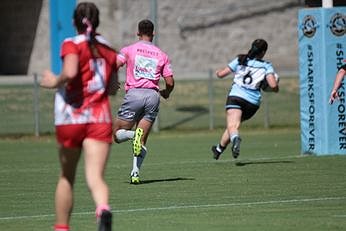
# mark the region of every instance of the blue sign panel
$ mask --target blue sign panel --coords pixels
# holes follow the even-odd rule
[[[335,7],[333,8],[312,8],[300,10],[298,18],[299,58],[300,86],[300,106],[301,128],[301,151],[304,155],[308,153],[319,155],[346,154],[346,119],[345,96],[345,87],[340,88],[340,100],[331,105],[328,104],[329,95],[338,69],[346,58],[346,7]]]
[[[51,58],[51,68],[53,72],[57,74],[60,73],[62,64],[60,57],[60,47],[64,39],[75,35],[75,30],[72,23],[73,17],[73,12],[75,8],[76,4],[76,0],[50,0],[50,28]]]

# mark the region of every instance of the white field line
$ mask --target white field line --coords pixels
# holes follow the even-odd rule
[[[119,210],[113,210],[113,213],[131,213],[136,212],[159,211],[168,210],[189,209],[212,208],[226,207],[247,206],[267,205],[274,204],[297,203],[319,202],[321,201],[344,200],[346,200],[346,196],[344,197],[326,197],[316,198],[296,199],[278,200],[264,201],[246,202],[228,203],[218,204],[192,205],[170,206],[165,207],[147,208],[139,208]],[[56,215],[53,214],[41,214],[43,215],[23,216],[0,217],[0,221],[3,220],[12,220],[33,219],[40,219],[48,217],[52,217]],[[94,214],[94,212],[78,212],[73,214],[74,216],[79,215],[85,215]],[[334,215],[334,217],[343,217],[346,215]]]
[[[344,218],[346,218],[346,214],[342,215],[333,215],[333,217]]]

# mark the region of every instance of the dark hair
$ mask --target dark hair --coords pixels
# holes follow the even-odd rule
[[[88,26],[90,27],[91,25],[91,37],[95,37],[95,31],[99,24],[99,11],[97,7],[94,3],[90,2],[82,2],[80,3],[79,3],[74,11],[73,17],[76,28],[79,33],[83,33],[87,32]]]
[[[250,49],[246,55],[243,54],[239,55],[238,56],[239,63],[242,65],[246,65],[248,59],[261,58],[262,58],[267,50],[268,46],[267,42],[263,39],[257,39],[253,41]]]
[[[75,26],[79,34],[80,33],[85,33],[88,39],[89,47],[93,58],[99,54],[97,49],[95,45],[97,42],[95,38],[96,32],[96,28],[98,27],[99,23],[99,11],[97,7],[94,3],[90,2],[82,2],[77,5],[77,6],[74,11],[73,17]]]
[[[139,35],[142,35],[153,36],[154,26],[154,25],[150,20],[146,19],[143,19],[145,20],[141,20],[138,24],[138,31]]]

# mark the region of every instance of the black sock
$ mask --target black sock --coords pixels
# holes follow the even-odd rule
[[[218,152],[219,151],[221,154],[225,149],[227,147],[225,147],[220,144],[218,144],[216,148]]]

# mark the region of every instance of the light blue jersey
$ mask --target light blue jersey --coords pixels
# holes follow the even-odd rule
[[[228,96],[235,96],[240,97],[255,105],[260,105],[261,99],[261,95],[260,86],[261,82],[265,79],[268,74],[275,74],[272,64],[268,62],[262,60],[254,59],[248,59],[246,65],[241,65],[239,62],[238,56],[227,65],[235,74],[234,80]]]

